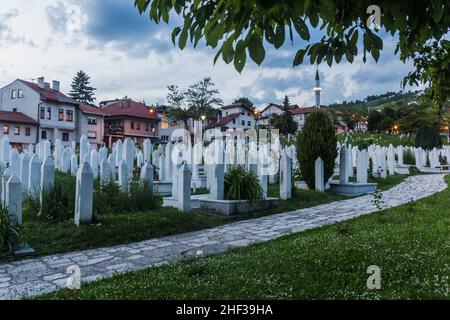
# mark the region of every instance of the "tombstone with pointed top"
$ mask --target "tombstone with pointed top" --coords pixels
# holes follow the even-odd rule
[[[143,152],[144,162],[151,161],[153,151],[153,147],[151,142],[150,139],[145,139],[143,143]]]
[[[42,195],[50,193],[53,190],[55,181],[55,167],[53,158],[50,156],[42,163],[41,170],[41,179],[40,183],[41,197],[41,205],[43,200],[43,199]]]
[[[36,198],[39,194],[40,190],[41,168],[41,162],[38,154],[34,154],[31,159],[29,166],[29,171],[28,190],[31,196],[31,197]]]
[[[137,159],[136,162],[138,168],[139,166],[139,168],[143,166],[144,162],[144,155],[142,151],[140,150],[139,149],[136,159]]]
[[[98,176],[99,172],[99,160],[98,153],[96,149],[92,149],[90,153],[90,163],[93,174],[95,180]]]
[[[1,160],[0,158],[0,201],[2,200],[1,196],[3,188],[3,186],[2,181],[5,170],[7,169],[5,165]]]
[[[212,178],[211,179],[211,183],[210,198],[214,200],[223,200],[224,198],[224,164],[222,163],[216,163],[218,164],[214,164],[210,165],[214,174]]]
[[[21,183],[19,177],[13,172],[11,176],[8,180],[6,184],[5,201],[5,205],[8,211],[9,222],[12,226],[21,225],[22,223],[22,200],[23,200]]]
[[[69,148],[65,148],[62,153],[61,155],[60,164],[60,168],[59,168],[61,172],[66,173],[66,174],[70,172],[71,168],[71,152]]]
[[[103,160],[100,164],[100,182],[101,186],[104,186],[111,182],[111,171],[109,166],[109,162],[107,160]],[[95,179],[95,175],[94,173],[94,177]]]
[[[123,159],[126,163],[129,171],[129,175],[131,175],[133,171],[134,166],[135,150],[135,146],[133,140],[129,138],[126,138],[123,144]]]
[[[165,181],[170,182],[172,182],[173,174],[173,167],[172,154],[173,146],[171,142],[169,142],[166,147],[165,150]]]
[[[368,153],[366,149],[357,152],[357,182],[360,183],[367,183],[368,179]]]
[[[20,179],[22,186],[22,191],[24,192],[28,191],[29,175],[31,157],[29,153],[27,152],[26,152],[21,160],[20,165]]]
[[[159,150],[157,149],[155,149],[152,154],[152,164],[154,167],[158,167],[160,154],[159,155]]]
[[[126,161],[122,160],[119,166],[118,173],[119,183],[120,189],[122,192],[126,192],[128,191],[129,181],[129,170]]]
[[[178,210],[184,213],[191,211],[191,172],[187,164],[182,164],[179,170],[178,189],[178,200],[177,202],[178,206]]]
[[[2,179],[2,189],[1,198],[3,204],[6,200],[6,191],[7,183],[9,179],[13,174],[13,171],[8,167],[3,174]]]
[[[10,148],[11,150],[9,138],[7,135],[4,135],[2,140],[2,144],[1,155],[2,159],[1,160],[5,163],[7,163],[9,160]]]
[[[74,219],[77,226],[83,223],[91,223],[93,214],[93,186],[94,176],[90,164],[86,161],[81,163],[81,165],[77,172],[76,179],[75,211],[75,215]]]
[[[345,145],[343,145],[340,150],[339,165],[339,183],[342,184],[346,184],[349,182],[348,177],[348,167],[349,167],[347,163],[348,161],[348,153]]]
[[[166,175],[165,165],[166,163],[164,154],[159,157],[158,169],[159,167],[158,171],[159,177],[159,181],[165,181]]]
[[[116,161],[116,167],[118,167],[119,166],[121,161],[122,161],[123,153],[123,144],[122,140],[118,140],[115,145]]]
[[[141,172],[140,179],[142,184],[145,184],[151,194],[153,194],[153,183],[154,177],[153,166],[152,166],[150,161],[146,161],[143,166]]]
[[[99,149],[99,164],[100,162],[100,165],[103,160],[107,160],[108,159],[107,150],[106,146],[105,145],[101,145],[103,146]]]
[[[80,139],[80,164],[84,162],[89,155],[89,143],[87,138],[84,134]]]
[[[78,169],[78,160],[76,155],[74,154],[73,153],[70,159],[70,170],[71,176],[76,176]]]
[[[319,157],[315,162],[315,190],[318,191],[322,192],[325,190],[324,179],[324,164],[323,160]]]
[[[287,200],[291,199],[292,195],[292,163],[289,157],[284,153],[283,154],[280,161],[280,198],[283,200]]]
[[[20,175],[20,157],[18,152],[16,148],[15,148],[11,150],[9,154],[9,166],[13,172],[18,178]]]
[[[114,152],[109,155],[107,160],[108,160],[110,171],[110,173],[112,180],[115,180],[116,172],[116,163],[115,154]]]

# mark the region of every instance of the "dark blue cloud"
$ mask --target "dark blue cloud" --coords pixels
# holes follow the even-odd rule
[[[83,12],[87,15],[88,20],[84,31],[87,36],[95,41],[100,45],[104,45],[108,43],[114,42],[118,50],[125,52],[130,56],[134,58],[146,58],[151,51],[160,52],[164,52],[174,47],[170,39],[170,31],[173,27],[164,23],[158,24],[150,21],[147,13],[140,15],[138,11],[134,6],[134,1],[114,0],[92,0],[84,3],[82,7]],[[157,36],[160,32],[163,36]]]

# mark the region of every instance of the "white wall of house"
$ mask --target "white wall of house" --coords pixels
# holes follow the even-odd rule
[[[12,83],[0,89],[0,111],[14,111],[21,112],[30,117],[37,120],[38,114],[38,107],[37,107],[40,102],[40,95],[33,90],[21,81],[17,80]],[[15,91],[15,97],[14,99],[11,92]],[[19,90],[21,94],[19,97]]]
[[[19,80],[17,80],[12,83],[0,89],[0,111],[15,111],[20,112],[30,117],[39,123],[39,133],[38,138],[40,142],[44,138],[54,143],[57,138],[61,140],[63,145],[70,145],[72,141],[76,141],[76,125],[77,119],[76,110],[76,106],[71,104],[46,102],[42,101],[39,94],[33,90],[27,85]],[[37,136],[35,131],[33,137],[35,144]],[[15,136],[10,141],[13,143],[17,141]]]
[[[272,115],[277,114],[279,115],[283,113],[283,111],[279,108],[273,105],[271,105],[262,112],[261,111],[261,116],[263,117]]]
[[[238,106],[235,107],[223,109],[222,112],[222,117],[225,117],[234,114],[239,114],[238,118],[234,119],[226,125],[229,128],[238,129],[249,129],[254,127],[255,121],[254,115],[249,111],[242,107]]]
[[[78,143],[82,135],[86,136],[91,144],[101,145],[103,143],[104,131],[104,120],[103,116],[90,114],[85,113],[80,110],[77,110],[77,131],[76,140]]]

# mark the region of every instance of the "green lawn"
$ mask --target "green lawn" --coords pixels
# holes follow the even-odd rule
[[[450,189],[412,204],[405,205],[379,213],[363,216],[338,226],[332,225],[288,236],[268,242],[204,258],[181,261],[177,263],[121,275],[82,286],[80,291],[64,290],[40,297],[44,299],[52,298],[71,299],[449,299],[450,273]],[[375,264],[381,268],[381,290],[374,291],[366,289],[367,267]],[[450,183],[450,176],[445,180]]]

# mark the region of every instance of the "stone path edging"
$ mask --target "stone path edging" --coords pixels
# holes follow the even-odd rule
[[[89,282],[113,275],[114,273],[132,271],[176,261],[187,255],[196,255],[200,251],[205,255],[224,251],[258,242],[268,241],[279,237],[336,222],[350,219],[377,211],[371,201],[374,196],[368,195],[360,197],[269,216],[237,222],[213,228],[189,233],[176,235],[124,245],[76,252],[58,254],[13,262],[8,264],[0,265],[0,299],[17,299],[22,297],[43,294],[66,287],[67,279],[70,275],[67,271],[68,266],[78,265],[81,271],[82,282]],[[384,208],[394,207],[432,195],[447,188],[443,174],[437,175],[425,175],[408,177],[405,181],[395,186],[391,189],[383,192]]]

